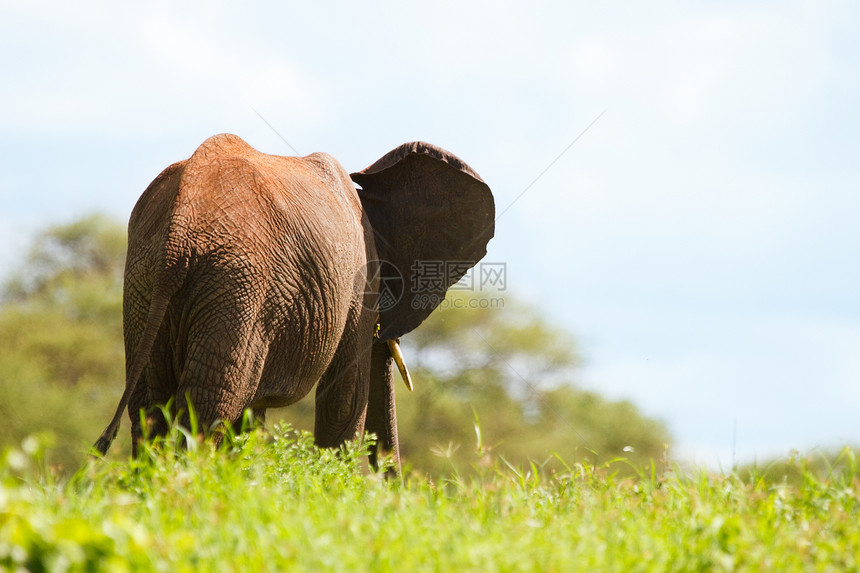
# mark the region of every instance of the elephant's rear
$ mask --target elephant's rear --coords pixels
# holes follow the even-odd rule
[[[356,277],[365,261],[360,221],[348,196],[333,198],[315,162],[261,155],[233,136],[219,136],[205,143],[183,166],[173,195],[166,192],[151,193],[130,224],[130,255],[126,283],[126,355],[135,356],[146,322],[144,310],[162,277],[184,276],[181,291],[175,289],[143,379],[147,392],[135,392],[130,403],[133,431],[137,438],[136,411],[174,397],[181,402],[189,395],[201,421],[234,420],[252,403],[287,404],[303,397],[326,370],[338,345],[349,308],[356,298]]]
[[[366,261],[359,202],[343,169],[326,155],[312,156],[305,160],[262,155],[234,136],[223,135],[208,139],[188,160],[170,166],[147,188],[135,207],[129,222],[129,245],[124,288],[124,331],[126,354],[126,388],[114,419],[96,446],[104,453],[116,432],[123,409],[128,406],[135,444],[142,434],[138,413],[174,398],[180,408],[190,396],[203,428],[218,419],[232,422],[252,403],[282,405],[302,398],[326,370],[338,346],[350,306],[357,300],[364,282],[356,279]],[[163,419],[155,431],[165,429]]]

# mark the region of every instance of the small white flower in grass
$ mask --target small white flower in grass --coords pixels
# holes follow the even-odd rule
[[[32,456],[38,453],[41,448],[41,444],[39,439],[37,436],[29,435],[23,440],[22,445],[22,449],[24,453]]]
[[[623,452],[630,453],[634,452],[635,451],[633,447],[631,446],[626,446],[623,448]]]
[[[29,466],[29,458],[22,452],[18,450],[12,449],[7,452],[5,461],[9,468],[16,471],[23,471]]]

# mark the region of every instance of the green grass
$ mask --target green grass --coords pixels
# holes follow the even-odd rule
[[[765,477],[654,471],[632,479],[616,477],[613,463],[597,468],[575,465],[566,472],[547,475],[536,466],[520,469],[507,466],[503,460],[480,458],[477,474],[435,482],[414,475],[405,480],[387,480],[367,470],[366,452],[354,445],[337,452],[317,450],[308,434],[298,435],[283,426],[270,434],[254,431],[217,450],[205,443],[185,451],[178,432],[145,450],[138,461],[94,461],[66,483],[51,479],[40,440],[28,439],[20,449],[6,451],[0,470],[0,567],[6,570],[53,571],[793,571],[851,571],[860,568],[860,473],[850,450],[838,470],[818,479],[809,471],[795,486]]]

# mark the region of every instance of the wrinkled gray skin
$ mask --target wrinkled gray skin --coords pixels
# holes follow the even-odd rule
[[[399,337],[419,325],[443,298],[446,289],[483,255],[493,232],[494,207],[490,190],[466,164],[448,152],[421,142],[402,145],[363,171],[352,175],[360,190],[336,159],[322,152],[301,158],[264,155],[233,135],[217,135],[204,142],[189,159],[170,166],[150,184],[131,213],[124,291],[124,332],[126,356],[126,387],[115,416],[94,447],[104,455],[117,431],[127,406],[135,452],[143,433],[139,412],[146,411],[153,434],[165,433],[167,424],[157,407],[173,399],[174,411],[182,410],[190,399],[203,430],[221,422],[237,424],[247,407],[262,419],[267,408],[289,405],[303,398],[317,382],[315,438],[320,447],[336,446],[369,430],[379,436],[372,462],[384,451],[399,460],[391,355],[385,341]],[[460,261],[435,284],[410,280],[420,261]],[[389,288],[398,302],[379,298],[380,287]]]

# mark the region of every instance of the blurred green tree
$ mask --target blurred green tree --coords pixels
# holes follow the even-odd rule
[[[445,466],[463,469],[479,455],[492,451],[518,467],[531,461],[561,468],[555,454],[571,465],[584,459],[595,465],[622,457],[639,467],[664,456],[671,437],[662,423],[644,416],[629,402],[613,402],[573,385],[580,361],[575,344],[568,333],[550,324],[533,308],[505,292],[478,297],[463,291],[451,291],[442,306],[404,341],[404,351],[414,356],[415,396],[401,396],[398,410],[404,414],[401,429],[404,458],[415,460],[414,467],[442,471]],[[415,454],[430,451],[435,459],[424,457],[419,464]]]
[[[122,281],[126,244],[125,227],[104,215],[93,215],[68,224],[52,226],[37,236],[19,269],[5,282],[0,293],[0,413],[5,424],[0,436],[0,446],[15,444],[33,432],[50,432],[56,439],[52,462],[74,470],[89,445],[102,429],[121,392],[124,376],[124,354],[121,329]]]

